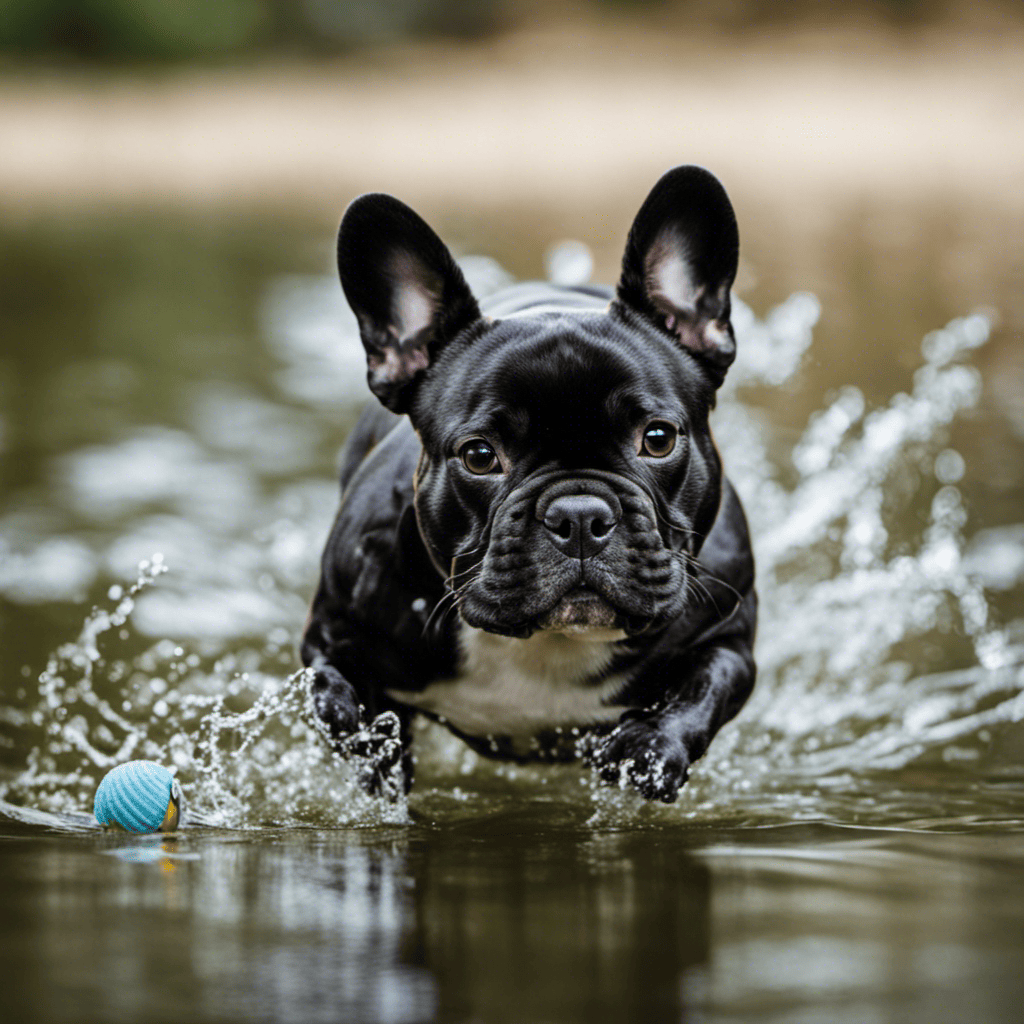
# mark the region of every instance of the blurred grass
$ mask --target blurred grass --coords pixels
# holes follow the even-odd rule
[[[369,0],[300,0],[210,0],[200,3],[178,0],[0,0],[0,48],[24,55],[62,55],[90,61],[150,60],[175,61],[279,50],[332,51],[428,33],[462,36],[494,27],[496,0],[393,0],[385,5]]]
[[[0,46],[21,53],[54,52],[95,59],[137,57],[180,59],[206,54],[241,50],[267,38],[269,7],[260,0],[212,0],[206,3],[173,2],[159,0],[0,0]]]
[[[780,26],[880,23],[911,28],[941,22],[989,23],[1021,18],[1024,8],[1017,0],[978,0],[960,5],[936,0],[646,0],[388,0],[207,0],[201,4],[190,0],[0,0],[0,52],[26,59],[69,59],[87,63],[223,61],[236,62],[250,56],[285,55],[328,55],[420,37],[470,38],[546,24],[619,21],[656,26],[742,33]]]

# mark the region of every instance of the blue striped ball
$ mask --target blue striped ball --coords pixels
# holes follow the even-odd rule
[[[101,825],[117,826],[127,831],[140,834],[159,832],[167,814],[173,796],[177,798],[177,787],[172,774],[167,768],[150,761],[134,760],[117,766],[104,777],[97,790],[94,802],[94,814]]]

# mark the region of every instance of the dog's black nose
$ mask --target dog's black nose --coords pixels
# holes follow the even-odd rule
[[[588,494],[558,496],[544,511],[543,522],[547,530],[547,539],[562,552],[573,557],[587,558],[595,554],[605,547],[618,521],[618,516],[610,504],[600,497]]]

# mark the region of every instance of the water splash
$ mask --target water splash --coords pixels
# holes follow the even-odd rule
[[[926,815],[936,791],[901,781],[900,770],[955,766],[966,782],[965,765],[979,767],[997,729],[1024,720],[1024,631],[1021,623],[996,624],[981,578],[964,567],[966,512],[961,492],[935,470],[936,456],[955,417],[978,402],[982,383],[977,370],[958,361],[988,339],[990,320],[979,314],[957,319],[923,339],[924,365],[915,373],[912,393],[895,395],[886,406],[866,414],[863,395],[848,387],[811,420],[791,453],[798,482],[785,489],[752,414],[737,402],[724,406],[717,429],[727,464],[743,463],[735,480],[751,517],[762,606],[758,640],[759,683],[747,708],[699,767],[683,805],[700,814],[728,800],[749,810],[770,796],[779,817],[813,817],[849,811],[839,798],[848,793],[867,817]],[[891,786],[874,787],[866,802],[862,779],[890,772]],[[799,322],[790,333],[790,351],[800,347],[806,334]],[[916,509],[925,521],[916,535],[905,527]],[[939,651],[945,671],[927,671]],[[981,808],[985,780],[974,777]]]
[[[959,481],[964,460],[947,445],[950,424],[979,401],[980,375],[965,360],[987,339],[991,323],[982,315],[965,316],[926,336],[912,389],[873,411],[857,388],[846,387],[810,419],[797,443],[784,447],[758,410],[739,400],[743,388],[790,382],[809,348],[820,309],[815,297],[801,292],[760,320],[740,301],[734,306],[740,353],[715,416],[716,437],[752,522],[761,601],[758,687],[740,717],[723,731],[674,806],[646,805],[630,792],[600,786],[588,769],[523,767],[483,761],[441,728],[423,723],[417,733],[418,782],[410,807],[427,816],[457,817],[542,801],[574,820],[604,827],[686,821],[763,823],[817,818],[926,827],[980,821],[1019,825],[1020,770],[991,758],[998,737],[1024,720],[1024,622],[997,622],[990,592],[1016,592],[1024,582],[1024,526],[1006,527],[971,540]],[[194,823],[230,827],[379,824],[409,820],[405,798],[370,799],[357,784],[366,763],[333,752],[311,707],[307,673],[281,674],[295,635],[275,625],[261,647],[204,646],[195,627],[190,647],[167,638],[173,618],[161,604],[163,560],[154,556],[127,591],[112,588],[108,607],[90,613],[77,640],[58,648],[37,680],[38,694],[23,706],[0,709],[0,721],[30,751],[23,766],[0,782],[0,799],[49,812],[83,812],[105,770],[131,757],[161,761],[177,772]],[[281,386],[293,400],[304,395],[317,409],[327,399],[312,385],[331,347],[336,368],[363,363],[353,326],[325,326],[337,311],[336,287],[289,284],[271,319],[271,340],[292,366]],[[247,554],[255,542],[237,536],[232,584],[212,598],[208,615],[238,619],[258,596],[267,560]],[[261,535],[285,566],[299,563],[291,519],[277,517],[282,530]],[[277,574],[283,591],[298,602],[311,585],[301,571]],[[175,595],[195,624],[201,593]],[[152,536],[133,530],[133,549]],[[153,632],[165,638],[134,651]]]
[[[98,782],[109,769],[132,758],[163,762],[174,771],[184,791],[188,824],[230,827],[404,822],[408,818],[400,784],[391,779],[390,799],[376,800],[363,794],[357,775],[366,769],[366,759],[342,759],[331,747],[311,704],[309,672],[303,669],[283,678],[256,669],[239,670],[250,657],[229,654],[204,667],[200,656],[164,639],[128,662],[110,657],[108,647],[129,638],[125,628],[141,594],[167,570],[162,554],[140,563],[138,579],[127,591],[111,587],[112,608],[97,607],[87,616],[78,638],[57,648],[38,678],[38,700],[30,712],[7,713],[7,724],[30,729],[43,737],[29,752],[25,768],[0,786],[0,801],[26,804],[53,814],[73,814],[90,808]],[[97,687],[115,692],[118,701],[101,696]]]

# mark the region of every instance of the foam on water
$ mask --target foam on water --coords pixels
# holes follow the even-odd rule
[[[991,593],[1019,591],[1024,581],[1024,525],[986,531],[969,541],[968,518],[957,484],[964,460],[947,446],[949,425],[979,400],[980,376],[965,360],[989,336],[989,320],[977,313],[926,336],[912,390],[871,411],[859,390],[844,387],[818,412],[786,455],[763,415],[736,397],[748,385],[783,385],[797,374],[820,310],[815,297],[797,293],[761,321],[741,302],[735,303],[739,354],[715,416],[716,437],[752,522],[761,602],[757,688],[741,716],[721,733],[674,807],[648,806],[631,793],[604,787],[584,768],[528,768],[485,762],[437,725],[417,728],[418,783],[412,798],[370,799],[357,784],[367,763],[332,752],[310,705],[307,673],[281,674],[296,633],[282,627],[281,592],[298,606],[310,589],[308,544],[295,542],[295,521],[279,517],[258,535],[266,553],[235,537],[236,556],[216,539],[224,529],[203,481],[224,478],[207,469],[191,438],[167,434],[131,442],[177,466],[183,459],[202,468],[182,482],[156,459],[143,483],[155,494],[171,488],[213,510],[182,540],[183,521],[142,516],[110,550],[123,560],[166,533],[187,561],[198,550],[192,590],[164,590],[162,556],[143,561],[133,587],[112,589],[106,604],[89,614],[77,639],[58,647],[37,680],[38,694],[17,707],[0,709],[0,720],[30,752],[22,769],[0,783],[0,799],[37,810],[68,813],[88,808],[101,775],[124,759],[145,758],[171,766],[183,785],[190,822],[229,827],[368,825],[408,821],[409,808],[431,816],[483,813],[518,802],[549,801],[598,826],[687,821],[769,822],[814,819],[922,827],[979,822],[1018,826],[1020,769],[990,762],[989,753],[1003,731],[1024,720],[1024,622],[997,623]],[[319,402],[325,362],[363,376],[353,324],[336,320],[338,297],[317,282],[282,284],[270,323],[271,343],[289,356],[281,387]],[[230,586],[201,583],[211,545],[234,568]],[[78,481],[85,502],[139,501],[138,492],[92,489]],[[77,475],[100,472],[113,455],[97,452],[75,463]],[[225,641],[263,625],[266,643],[246,648]],[[218,403],[207,401],[201,421],[219,438]],[[278,583],[267,596],[266,559],[279,559]],[[233,493],[249,493],[247,471],[238,469]],[[260,418],[267,410],[245,404],[246,415]],[[273,456],[288,462],[298,443]]]

